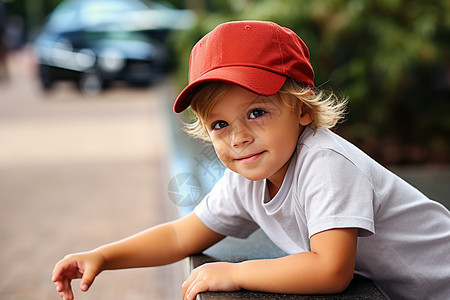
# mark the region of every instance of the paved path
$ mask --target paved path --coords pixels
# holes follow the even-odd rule
[[[87,98],[80,95],[72,85],[60,84],[49,94],[41,94],[33,75],[33,64],[29,55],[20,52],[10,58],[11,78],[9,83],[0,83],[0,264],[3,268],[0,283],[0,300],[47,299],[60,299],[50,279],[54,263],[69,252],[87,250],[102,244],[122,238],[153,225],[176,217],[176,207],[168,200],[166,189],[168,181],[167,160],[169,149],[166,115],[162,101],[167,101],[168,96],[164,85],[147,89],[132,90],[124,87],[114,88],[97,97]],[[146,269],[105,272],[99,276],[88,293],[76,292],[76,299],[125,299],[130,300],[179,299],[185,264],[179,263],[172,266]]]

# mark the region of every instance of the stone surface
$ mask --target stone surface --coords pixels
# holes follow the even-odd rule
[[[50,278],[54,264],[65,255],[72,252],[88,250],[105,243],[117,240],[161,222],[177,218],[176,206],[168,199],[166,190],[169,179],[167,164],[169,149],[166,116],[162,102],[168,100],[164,85],[141,89],[131,89],[124,87],[115,87],[96,97],[84,98],[73,86],[65,83],[59,84],[49,94],[42,94],[34,77],[32,60],[29,52],[13,53],[9,60],[11,81],[0,84],[0,262],[3,276],[0,280],[0,300],[45,299],[60,299]],[[168,299],[181,299],[181,284],[185,275],[184,262],[169,266],[147,269],[112,271],[105,272],[98,277],[89,292],[83,293],[78,290],[79,280],[73,283],[76,299],[125,299],[129,300]]]

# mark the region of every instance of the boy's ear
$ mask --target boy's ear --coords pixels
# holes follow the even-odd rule
[[[309,110],[304,104],[300,105],[299,114],[299,124],[302,126],[306,126],[313,122],[311,121],[313,120],[312,115]]]

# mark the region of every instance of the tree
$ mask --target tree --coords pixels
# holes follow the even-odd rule
[[[317,86],[335,90],[349,97],[349,119],[338,129],[341,134],[357,144],[377,159],[385,163],[449,162],[450,137],[450,48],[450,5],[449,1],[377,0],[337,0],[331,1],[309,0],[288,0],[230,1],[216,0],[208,1],[207,12],[200,16],[195,30],[177,35],[176,50],[181,60],[180,72],[186,78],[189,51],[198,39],[217,25],[225,21],[250,19],[269,20],[292,29],[305,41],[311,51],[311,58],[316,74],[315,82]]]

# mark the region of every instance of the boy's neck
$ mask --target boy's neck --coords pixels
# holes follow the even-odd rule
[[[280,186],[276,185],[269,180],[267,178],[267,184],[269,196],[269,200],[266,202],[268,202],[273,199],[278,192],[281,187],[281,184]]]
[[[273,176],[269,178],[266,179],[270,200],[273,199],[280,189],[282,185],[288,169],[291,161],[293,157],[291,157],[280,170],[282,172],[278,172],[280,175],[275,178]]]

